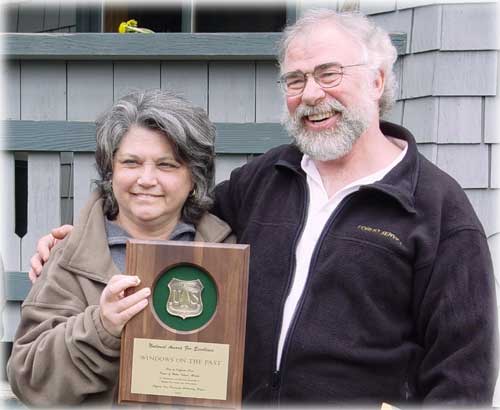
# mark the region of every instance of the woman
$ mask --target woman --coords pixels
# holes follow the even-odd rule
[[[145,288],[129,296],[124,296],[125,289],[139,285],[138,277],[123,275],[126,238],[235,242],[228,225],[207,212],[212,202],[210,192],[214,177],[214,150],[215,128],[203,110],[192,106],[188,102],[165,91],[154,90],[131,94],[120,100],[97,121],[96,162],[100,178],[95,192],[81,213],[79,221],[69,237],[57,244],[49,261],[23,304],[21,321],[8,365],[8,375],[13,391],[24,403],[43,406],[101,403],[114,401],[118,378],[121,331],[128,320],[147,306],[150,289]]]

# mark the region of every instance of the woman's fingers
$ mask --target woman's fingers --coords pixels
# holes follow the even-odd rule
[[[124,297],[124,291],[128,288],[137,286],[141,281],[137,276],[121,275],[115,275],[110,280],[108,284],[104,289],[100,301],[100,313],[102,324],[109,333],[119,337],[124,326],[131,318],[147,306],[148,302],[147,299],[151,293],[150,288],[144,288],[128,296]]]
[[[105,288],[103,292],[106,298],[120,298],[120,293],[128,288],[137,286],[140,282],[140,280],[137,276],[123,275],[114,275],[110,280]]]
[[[131,319],[138,313],[144,309],[148,304],[148,299],[146,298],[138,301],[119,313],[117,313],[117,319],[118,325],[122,324],[122,329],[127,322]]]
[[[128,309],[133,306],[139,303],[143,300],[147,300],[147,296],[148,298],[151,292],[149,288],[144,288],[122,299],[121,299],[114,304],[115,312],[120,314]]]
[[[148,288],[145,288],[140,291],[118,302],[112,303],[107,306],[101,306],[101,318],[103,325],[108,332],[118,337],[119,337],[124,326],[130,319],[147,306],[148,302],[147,298],[150,293]]]

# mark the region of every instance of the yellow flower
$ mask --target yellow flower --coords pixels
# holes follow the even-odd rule
[[[127,23],[125,22],[121,22],[119,26],[118,31],[120,33],[126,33],[127,31]]]
[[[136,28],[138,24],[136,20],[132,19],[130,20],[128,20],[126,24],[130,27],[132,27]]]
[[[120,33],[154,33],[153,31],[146,28],[138,28],[137,26],[138,24],[136,20],[132,19],[125,22],[121,22],[119,26],[118,31]]]

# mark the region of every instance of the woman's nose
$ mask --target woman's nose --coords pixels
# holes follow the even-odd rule
[[[155,164],[149,164],[145,163],[141,169],[141,173],[138,178],[137,183],[142,186],[153,186],[157,184],[156,171],[155,173],[156,169]]]

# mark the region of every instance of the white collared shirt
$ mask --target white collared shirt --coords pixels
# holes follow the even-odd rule
[[[349,184],[340,190],[333,196],[329,198],[319,173],[313,161],[308,155],[304,154],[300,165],[306,174],[309,193],[309,203],[306,222],[296,249],[296,265],[292,284],[284,307],[281,331],[278,346],[276,368],[279,369],[285,340],[298,303],[305,286],[311,260],[315,247],[328,219],[343,199],[348,195],[358,190],[363,185],[371,184],[380,180],[400,162],[401,162],[407,151],[407,144],[405,143],[404,149],[393,162],[384,168]]]

